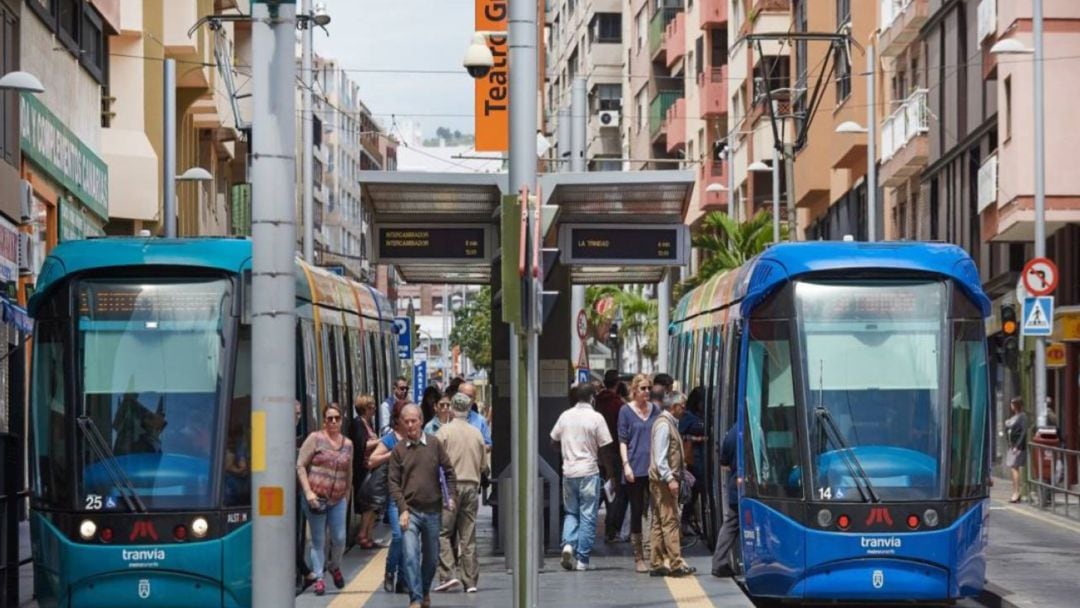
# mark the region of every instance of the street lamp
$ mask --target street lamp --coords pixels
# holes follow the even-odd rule
[[[835,128],[835,134],[867,134],[868,143],[867,148],[867,241],[873,243],[876,239],[876,199],[877,177],[874,141],[875,135],[873,131],[873,122],[870,130],[853,121],[848,120],[843,122]]]
[[[301,12],[297,19],[297,25],[301,29],[302,49],[302,68],[301,72],[302,92],[301,124],[302,134],[302,220],[303,226],[302,249],[304,260],[310,264],[314,264],[314,212],[313,193],[314,183],[313,174],[314,166],[313,153],[314,139],[313,135],[314,121],[312,110],[313,98],[313,26],[324,27],[332,21],[323,3],[318,3],[312,11],[312,0],[303,0]]]
[[[23,91],[38,94],[45,92],[44,87],[38,78],[30,73],[22,71],[14,71],[6,74],[0,78],[0,90],[6,90]]]
[[[1034,49],[1029,49],[1016,39],[1008,38],[997,41],[991,48],[990,53],[996,55],[1033,55],[1034,123],[1034,172],[1035,185],[1034,208],[1034,254],[1036,258],[1046,256],[1045,206],[1045,131],[1043,37],[1043,0],[1033,0],[1032,32]],[[1035,340],[1035,361],[1034,380],[1035,400],[1038,428],[1046,427],[1047,423],[1046,390],[1046,363],[1045,338],[1039,335]]]
[[[752,162],[747,168],[747,171],[757,173],[772,172],[773,199],[773,244],[780,243],[780,221],[779,166],[779,150],[774,148],[772,167],[760,160]]]
[[[214,181],[214,177],[210,172],[200,166],[195,166],[188,169],[174,179],[179,183],[192,183],[196,186],[198,210],[201,213],[204,203],[203,198],[203,184]],[[177,213],[175,195],[171,203],[165,210],[167,224],[172,222],[175,227],[175,219]],[[165,235],[173,237],[177,236],[174,229],[174,233],[170,235]]]
[[[840,134],[864,134],[868,133],[868,129],[854,121],[845,121],[836,127],[835,133]]]

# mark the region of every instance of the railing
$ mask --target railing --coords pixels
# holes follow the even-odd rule
[[[1066,517],[1080,517],[1080,492],[1070,483],[1080,469],[1080,451],[1042,445],[1029,441],[1028,483],[1035,489],[1039,506],[1057,513],[1063,510]]]
[[[668,24],[683,9],[670,7],[658,10],[650,22],[649,39],[650,56],[653,56],[663,47],[665,31]]]
[[[996,152],[986,158],[979,168],[977,178],[977,212],[980,213],[987,207],[996,202],[997,198],[998,184],[998,157]]]
[[[683,97],[683,91],[660,91],[652,100],[650,106],[650,118],[649,122],[650,130],[650,137],[654,137],[660,132],[667,114],[668,109],[679,99]]]
[[[980,44],[989,36],[995,33],[997,29],[997,13],[996,6],[997,0],[981,0],[978,6],[977,15],[977,40]]]
[[[928,131],[929,113],[927,105],[927,89],[918,89],[907,98],[882,124],[881,147],[882,161],[888,160],[914,137]]]
[[[895,19],[901,15],[907,7],[914,0],[880,0],[879,9],[879,31],[885,31],[890,27]]]

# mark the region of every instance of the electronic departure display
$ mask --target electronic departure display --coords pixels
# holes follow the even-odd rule
[[[560,234],[560,246],[563,252],[569,252],[569,264],[578,265],[600,264],[673,266],[685,263],[685,250],[687,243],[687,227],[681,225],[666,227],[611,225],[571,225],[562,227]]]
[[[391,263],[404,260],[415,261],[487,261],[490,254],[487,228],[483,226],[446,226],[426,228],[411,226],[379,226],[378,231],[378,256],[380,262]]]

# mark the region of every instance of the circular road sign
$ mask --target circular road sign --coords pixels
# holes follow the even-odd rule
[[[588,326],[587,317],[584,310],[579,310],[576,321],[576,325],[577,333],[580,339],[584,340],[587,336]]]
[[[1055,264],[1047,258],[1040,257],[1030,260],[1023,269],[1021,278],[1028,292],[1035,296],[1043,296],[1051,294],[1056,288],[1058,281],[1058,270]]]

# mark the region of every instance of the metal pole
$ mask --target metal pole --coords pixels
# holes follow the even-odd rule
[[[515,532],[518,536],[513,576],[515,596],[513,605],[517,608],[532,608],[538,603],[538,531],[534,521],[538,470],[537,440],[538,378],[538,336],[529,320],[524,320],[526,361],[532,373],[525,373],[517,381],[527,383],[526,402],[522,404],[517,385],[511,391],[518,399],[511,407],[512,426],[518,427],[518,441],[515,446],[513,462],[515,494]],[[536,3],[522,0],[509,0],[508,29],[510,97],[509,177],[508,184],[511,192],[517,192],[523,187],[535,192],[536,182],[537,77],[536,30]],[[531,281],[526,281],[530,287],[521,296],[532,302]],[[518,359],[510,363],[516,367]]]
[[[176,164],[176,64],[174,59],[165,59],[163,66],[164,121],[163,142],[163,209],[165,234],[165,238],[177,238]]]
[[[876,230],[877,202],[876,133],[877,128],[876,114],[875,50],[873,44],[867,44],[867,51],[867,127],[867,220],[868,226],[867,241],[873,243],[876,239]]]
[[[296,324],[295,311],[295,141],[296,118],[295,85],[295,5],[291,3],[269,4],[264,0],[252,4],[253,103],[252,176],[253,191],[252,226],[252,286],[250,292],[252,316],[252,489],[253,499],[252,576],[253,606],[293,606],[295,597],[295,439],[294,435],[295,357],[293,349],[279,347],[293,342]]]
[[[313,25],[309,18],[304,23],[301,35],[302,41],[302,110],[301,119],[302,141],[302,169],[303,191],[302,197],[303,231],[302,251],[305,262],[314,265],[314,230],[313,189],[314,185],[313,172],[314,121],[313,116]],[[312,14],[312,0],[302,0],[301,14],[310,18]]]
[[[565,172],[569,170],[569,165],[572,154],[571,149],[571,125],[570,121],[571,113],[569,106],[558,109],[558,120],[556,128],[557,144],[557,156],[553,172]]]
[[[441,345],[443,378],[444,386],[449,382],[451,369],[450,354],[449,350],[450,340],[449,336],[450,330],[449,292],[450,288],[449,284],[444,284],[442,298],[443,309],[442,316],[442,341]]]
[[[788,212],[789,241],[794,242],[798,240],[797,235],[797,216],[795,208],[794,167],[794,154],[793,143],[786,141],[783,145],[783,153],[784,167],[786,208]]]
[[[570,116],[570,166],[564,169],[575,172],[587,172],[587,165],[585,157],[587,122],[587,107],[586,84],[585,78],[579,77],[572,82]],[[572,285],[571,290],[571,343],[577,345],[577,349],[572,349],[571,356],[577,355],[586,347],[587,339],[580,339],[576,330],[578,313],[585,308],[585,285]]]
[[[663,373],[668,372],[668,331],[670,311],[671,287],[671,272],[667,269],[658,285],[658,325],[657,329],[658,339],[657,350],[658,358],[657,371]]]
[[[1034,212],[1035,216],[1034,237],[1034,253],[1036,257],[1046,257],[1045,203],[1045,146],[1044,93],[1043,38],[1043,0],[1034,0],[1032,25],[1034,44],[1033,68],[1034,72],[1034,126],[1035,148],[1034,152],[1035,174],[1035,189]],[[1034,381],[1037,422],[1038,429],[1047,426],[1046,387],[1046,365],[1045,338],[1040,336],[1035,338],[1035,358]]]
[[[577,77],[572,81],[571,98],[571,171],[578,172],[587,172],[585,154],[586,144],[587,112],[586,79],[582,77]]]
[[[726,152],[727,158],[727,168],[729,213],[734,221],[739,223],[741,214],[740,207],[741,203],[737,194],[734,169],[735,159],[735,148],[736,138],[734,133],[728,133],[728,144]]]
[[[780,177],[779,170],[781,161],[779,148],[774,146],[773,152],[772,175],[773,201],[772,209],[773,215],[773,243],[779,243],[781,239],[780,220]]]

